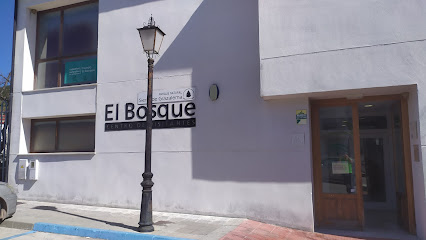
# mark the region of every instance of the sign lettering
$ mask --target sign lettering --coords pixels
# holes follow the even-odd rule
[[[195,92],[194,88],[184,88],[186,89],[168,90],[157,91],[155,94],[156,96],[156,104],[152,104],[152,109],[153,129],[174,128],[191,128],[196,126],[196,120],[195,116],[196,106],[192,100],[195,99]],[[146,129],[146,121],[148,109],[146,105],[140,104],[146,102],[146,94],[143,98],[144,93],[138,93],[138,104],[130,102],[122,104],[105,104],[105,131],[113,131],[136,130]]]
[[[169,90],[154,90],[153,93],[152,100],[153,98],[153,103],[159,103],[176,102],[180,102],[193,101],[195,98],[195,88],[181,88],[183,89]],[[142,92],[138,94],[138,105],[148,104],[147,103],[147,92]]]

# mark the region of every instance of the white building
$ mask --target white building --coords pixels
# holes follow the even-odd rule
[[[145,132],[137,128],[145,116],[138,94],[146,91],[147,63],[137,30],[152,15],[165,34],[160,56],[155,59],[154,88],[156,94],[195,90],[195,97],[175,102],[165,98],[156,103],[156,123],[180,127],[153,129],[153,210],[241,217],[312,231],[322,226],[362,228],[374,219],[398,222],[408,231],[426,240],[426,168],[422,150],[426,140],[426,27],[426,1],[376,0],[341,1],[225,0],[105,0],[93,1],[71,0],[19,0],[15,51],[12,126],[9,181],[17,187],[21,199],[131,208],[140,208]],[[21,159],[39,160],[38,180],[20,179],[18,168]],[[209,89],[215,83],[221,92],[216,102],[209,99]],[[169,121],[165,119],[193,119]]]

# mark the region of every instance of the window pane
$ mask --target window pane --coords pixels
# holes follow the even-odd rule
[[[387,117],[385,116],[361,116],[359,119],[360,130],[375,129],[387,129]]]
[[[49,62],[39,63],[38,66],[37,78],[36,85],[36,89],[48,88],[57,87],[58,85],[58,61],[51,61],[53,62]]]
[[[85,53],[94,52],[97,50],[98,34],[98,3],[93,3],[95,4],[90,4],[65,10],[64,13],[64,47],[63,52],[64,56],[67,56]]]
[[[321,108],[319,112],[320,116],[320,120],[321,156],[322,178],[322,187],[324,193],[339,193],[352,194],[356,192],[355,183],[355,169],[353,139],[353,130],[352,109],[349,105],[342,107],[327,107]]]
[[[51,152],[55,151],[56,122],[55,121],[37,122],[39,121],[35,122],[34,122],[31,134],[32,134],[32,147],[33,147],[32,151],[35,152]]]
[[[95,83],[97,82],[97,56],[91,56],[89,57],[79,58],[75,58],[64,60],[62,66],[62,77],[63,81],[62,84],[63,86],[72,85]]]
[[[59,40],[60,18],[60,11],[54,12],[42,13],[38,16],[39,20],[39,23],[37,31],[37,59],[42,59],[54,57],[58,57],[59,47]]]
[[[95,119],[81,119],[79,120],[65,120],[59,121],[58,128],[58,151],[91,152],[93,152],[95,148]]]

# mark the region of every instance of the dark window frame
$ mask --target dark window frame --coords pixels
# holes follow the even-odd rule
[[[58,61],[58,68],[57,87],[63,87],[62,70],[62,64],[64,60],[81,57],[96,56],[97,57],[98,51],[90,52],[86,53],[67,56],[63,56],[63,40],[64,11],[68,9],[95,3],[99,3],[99,0],[90,0],[83,2],[69,5],[52,9],[41,11],[37,13],[36,36],[35,63],[34,74],[34,78],[33,89],[37,91],[37,83],[38,67],[40,63],[50,62],[54,61]],[[58,56],[56,57],[42,59],[38,59],[38,50],[39,32],[38,32],[40,24],[40,19],[39,14],[42,14],[51,12],[55,12],[60,10],[60,26],[59,31]],[[89,84],[87,83],[82,83],[78,84],[72,84],[77,85]],[[48,89],[46,88],[39,88],[42,89]],[[99,19],[99,13],[98,15],[98,21]],[[65,86],[70,86],[69,84]],[[98,25],[99,27],[99,20]]]
[[[59,125],[59,121],[70,120],[78,120],[91,119],[95,120],[95,126],[94,130],[96,133],[96,117],[95,115],[92,115],[88,116],[69,117],[55,118],[51,118],[35,119],[31,119],[31,126],[30,133],[31,131],[30,142],[30,153],[59,153],[70,152],[68,151],[59,151],[58,148],[58,141],[59,131],[58,127]],[[33,131],[34,127],[34,123],[41,122],[49,122],[49,121],[53,122],[54,120],[55,124],[55,150],[53,151],[46,151],[38,152],[34,151],[34,136]],[[86,151],[71,151],[74,152],[88,152]],[[94,140],[95,140],[96,143],[96,137]],[[94,153],[95,149],[93,149]]]

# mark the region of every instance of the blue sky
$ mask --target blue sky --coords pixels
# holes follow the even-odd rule
[[[12,47],[13,37],[13,28],[14,6],[14,0],[0,0],[0,71],[3,75],[7,75],[11,70]]]

